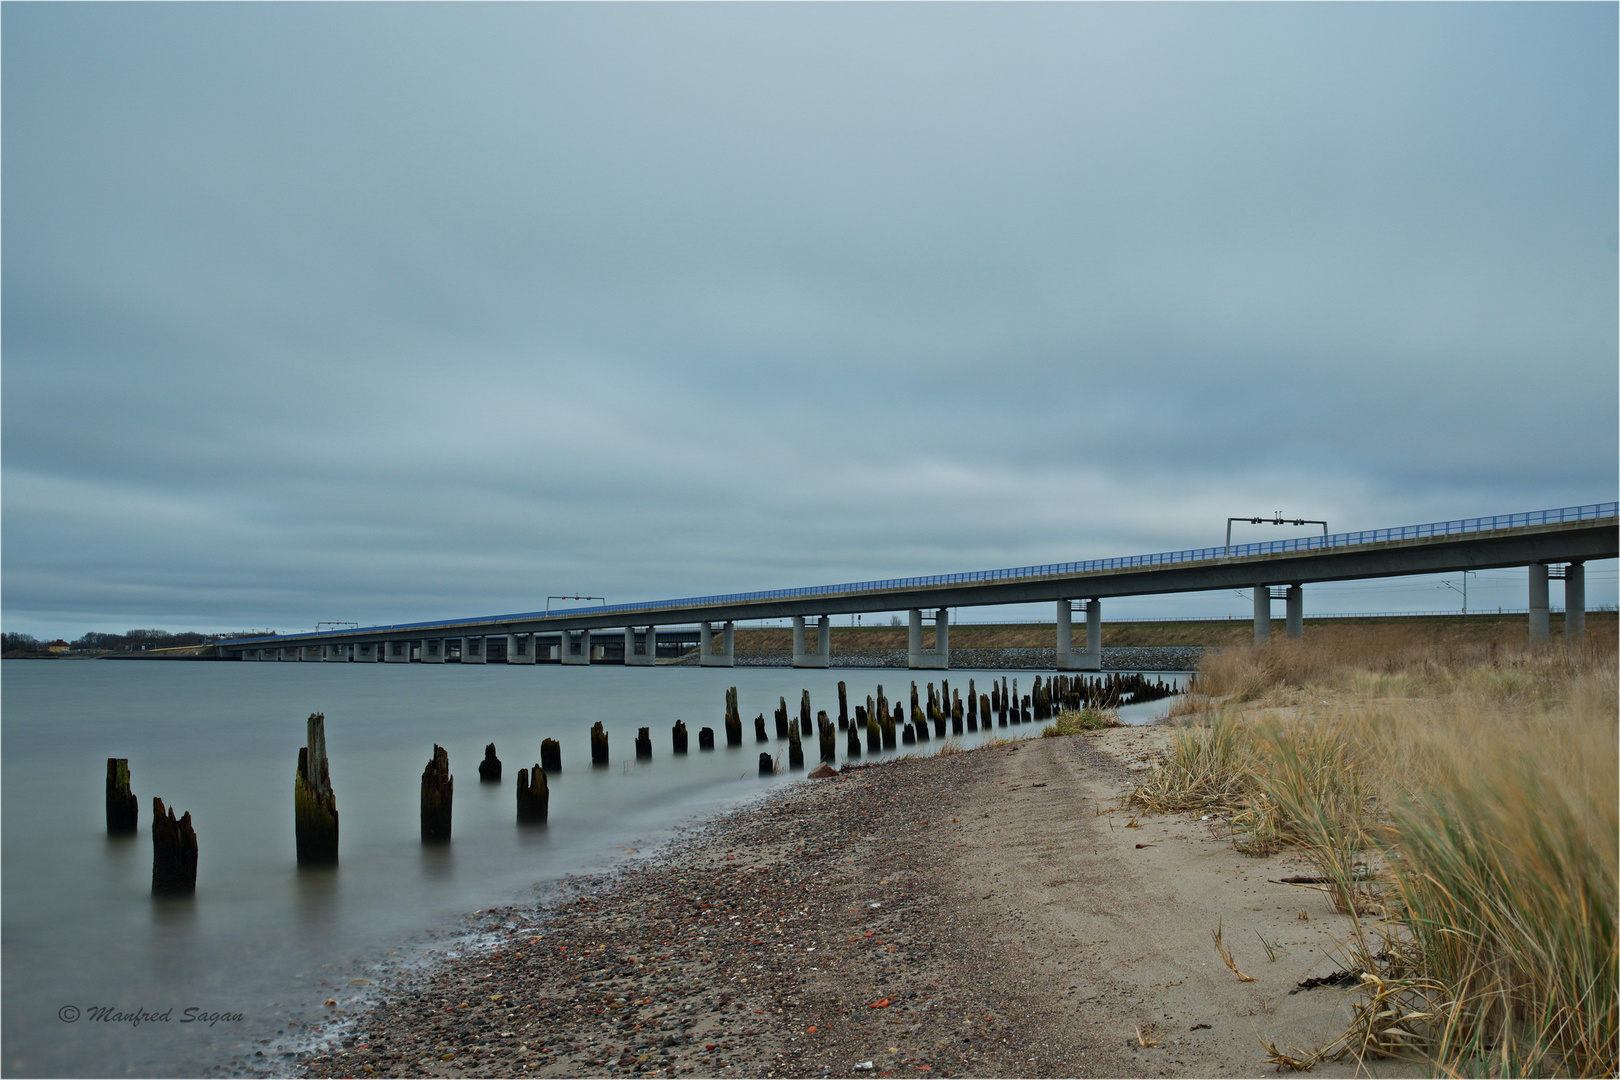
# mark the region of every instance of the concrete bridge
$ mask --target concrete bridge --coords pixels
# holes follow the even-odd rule
[[[1057,670],[1101,669],[1101,601],[1116,597],[1252,588],[1256,642],[1270,637],[1273,601],[1283,600],[1288,637],[1302,635],[1305,587],[1311,583],[1527,566],[1528,636],[1532,645],[1549,642],[1549,579],[1563,579],[1566,636],[1581,639],[1585,628],[1584,562],[1620,556],[1620,503],[1605,503],[1331,535],[1049,565],[343,630],[220,642],[222,653],[256,661],[535,663],[587,664],[606,658],[601,636],[622,634],[622,663],[646,666],[690,646],[694,623],[702,666],[732,666],[736,621],[792,618],[794,667],[828,667],[831,616],[909,610],[909,667],[941,670],[949,666],[949,608],[1043,602],[1056,605]],[[1072,643],[1076,602],[1085,616],[1085,645],[1077,650]],[[934,646],[922,648],[925,611],[934,623]]]

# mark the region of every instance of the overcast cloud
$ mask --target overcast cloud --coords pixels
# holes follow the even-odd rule
[[[1615,5],[206,5],[4,5],[4,615],[8,631],[307,628],[322,618],[369,623],[540,609],[549,593],[631,600],[1138,553],[1218,543],[1227,515],[1283,511],[1355,529],[1613,499],[1617,496],[1616,15]],[[1593,603],[1613,603],[1612,573],[1594,579]],[[1342,594],[1349,610],[1371,610],[1376,593]]]

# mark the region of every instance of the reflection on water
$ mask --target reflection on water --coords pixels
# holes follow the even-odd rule
[[[837,716],[837,682],[847,680],[851,709],[885,680],[892,698],[906,697],[910,681],[892,671],[832,670],[9,661],[3,679],[3,922],[3,1070],[14,1075],[157,1075],[215,1070],[293,1021],[320,1021],[320,1005],[396,950],[405,955],[473,910],[524,900],[567,874],[605,870],[632,850],[647,851],[684,823],[746,801],[792,777],[757,777],[759,751],[781,751],[769,719],[782,696],[792,703],[808,688],[813,708]],[[307,714],[325,712],[330,769],[341,817],[340,863],[334,869],[296,867],[291,783]],[[151,898],[150,799],[155,795],[194,819],[199,845],[197,893],[191,898]],[[67,1023],[57,1010],[91,1005],[241,1011],[247,1020],[230,1028]],[[435,742],[446,748],[458,786],[451,843],[425,846],[419,837],[419,782]],[[516,825],[515,773],[537,762],[544,737],[561,742],[563,770],[550,778],[549,822]],[[127,756],[143,825],[134,837],[105,836],[105,761]],[[739,748],[724,745],[724,693],[737,685],[746,741]],[[609,730],[612,759],[606,767],[591,768],[588,732],[597,719]],[[477,765],[492,740],[504,762],[502,783],[479,783]],[[678,717],[689,724],[692,752],[673,755],[670,727]],[[636,728],[651,728],[654,758],[633,762]],[[1036,733],[1028,725],[966,735],[961,743]],[[920,688],[944,674],[965,693],[968,673],[917,673]],[[714,727],[720,744],[712,751],[697,750],[698,728]],[[939,739],[861,760],[938,750]],[[754,743],[752,717],[764,713],[772,739]],[[1143,716],[1163,712],[1164,702],[1123,711]],[[1028,687],[1028,671],[1006,673]]]

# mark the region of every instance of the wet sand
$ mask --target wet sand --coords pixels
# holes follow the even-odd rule
[[[1308,869],[1286,856],[1246,859],[1220,837],[1220,823],[1136,815],[1122,797],[1169,733],[1159,726],[1017,742],[959,754],[895,761],[784,788],[757,805],[731,813],[660,855],[552,909],[485,912],[490,942],[396,990],[341,1041],[304,1056],[299,1067],[312,1076],[1255,1076],[1271,1073],[1260,1036],[1286,1048],[1320,1046],[1342,1030],[1351,993],[1330,987],[1297,992],[1298,982],[1338,971],[1332,948],[1349,930],[1321,893],[1271,882]],[[1248,983],[1225,968],[1209,936],[1218,923]],[[1322,1065],[1318,1075],[1355,1075],[1353,1064]],[[1374,1074],[1415,1075],[1410,1068],[1379,1067]]]

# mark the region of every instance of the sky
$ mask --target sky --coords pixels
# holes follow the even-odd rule
[[[371,624],[539,610],[551,595],[597,595],[619,602],[1167,551],[1222,542],[1227,516],[1285,513],[1345,531],[1613,500],[1617,494],[1617,6],[1612,4],[6,4],[0,8],[3,214],[0,471],[4,628],[67,638],[92,630],[307,630],[323,619]],[[1456,576],[1307,588],[1307,611],[1458,610]],[[1241,595],[1217,593],[1112,602],[1106,617],[1246,614]],[[1525,606],[1523,570],[1470,576],[1470,606]],[[1589,604],[1615,604],[1615,562],[1589,567]],[[1044,606],[958,612],[958,618],[1051,618]],[[1240,525],[1235,540],[1279,539],[1312,531]]]

